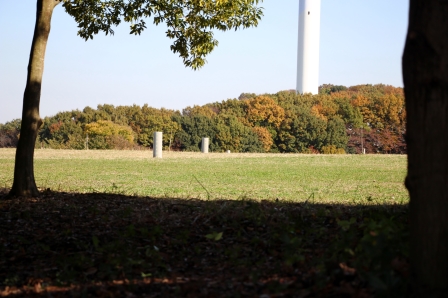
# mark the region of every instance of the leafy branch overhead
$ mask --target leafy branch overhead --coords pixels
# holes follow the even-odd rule
[[[119,25],[122,21],[130,23],[130,33],[137,35],[147,28],[145,20],[151,19],[156,26],[164,22],[167,27],[166,36],[175,41],[171,46],[171,50],[182,58],[185,65],[195,70],[203,66],[206,62],[205,57],[219,44],[213,35],[213,30],[227,31],[233,29],[249,28],[257,25],[263,14],[262,8],[257,6],[261,0],[143,0],[63,0],[63,6],[67,13],[71,15],[79,25],[78,35],[87,40],[102,31],[106,34],[114,34],[113,27]]]

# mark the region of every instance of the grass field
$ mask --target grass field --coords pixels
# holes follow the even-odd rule
[[[406,169],[406,156],[394,155],[310,155],[288,154],[227,154],[223,153],[205,154],[198,153],[164,152],[163,159],[153,159],[151,151],[100,151],[48,150],[35,151],[35,175],[38,186],[43,189],[49,188],[56,191],[78,192],[82,193],[93,192],[119,193],[123,194],[156,197],[218,199],[273,199],[322,203],[329,203],[333,202],[355,204],[408,203],[408,193],[403,185]],[[12,182],[15,150],[11,149],[0,149],[0,187],[10,188]]]
[[[5,195],[13,180],[14,150],[0,149],[0,218],[0,253],[0,296],[29,297],[99,297],[125,297],[131,294],[142,297],[409,297],[409,235],[408,194],[403,185],[406,163],[406,156],[378,155],[344,155],[228,154],[166,153],[163,159],[152,159],[152,151],[89,151],[37,150],[35,166],[37,183],[42,188],[51,188],[36,198],[12,198]]]

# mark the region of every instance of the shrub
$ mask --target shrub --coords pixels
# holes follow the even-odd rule
[[[334,145],[328,145],[326,146],[322,146],[321,151],[324,154],[346,154],[345,150],[341,148],[338,148]]]

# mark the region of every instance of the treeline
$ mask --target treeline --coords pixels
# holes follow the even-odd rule
[[[385,85],[361,85],[349,87],[329,85],[322,85],[319,89],[319,95],[300,95],[293,91],[282,91],[275,94],[258,95],[249,93],[242,93],[238,99],[230,99],[201,106],[188,107],[180,111],[153,108],[148,106],[126,106],[100,105],[95,109],[87,107],[80,111],[61,112],[51,117],[45,118],[36,143],[36,147],[62,149],[128,149],[151,148],[153,144],[153,131],[162,131],[165,150],[199,151],[202,137],[210,137],[210,152],[222,152],[228,150],[238,152],[361,153],[363,148],[369,153],[406,153],[405,134],[405,113],[403,89]],[[0,124],[0,147],[16,147],[19,138],[20,120]]]

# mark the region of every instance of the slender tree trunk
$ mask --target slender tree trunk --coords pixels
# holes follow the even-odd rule
[[[409,25],[403,57],[403,74],[405,90],[407,119],[408,171],[406,182],[410,195],[411,249],[412,284],[415,295],[421,297],[448,297],[448,291],[448,0],[410,0]]]
[[[58,0],[37,0],[36,22],[29,60],[27,81],[23,99],[22,121],[19,140],[16,152],[14,174],[14,180],[10,195],[15,196],[38,196],[38,190],[35,183],[33,162],[34,154],[34,149],[38,131],[42,123],[39,113],[39,109],[45,52],[50,30],[51,17],[55,6],[61,2]]]

